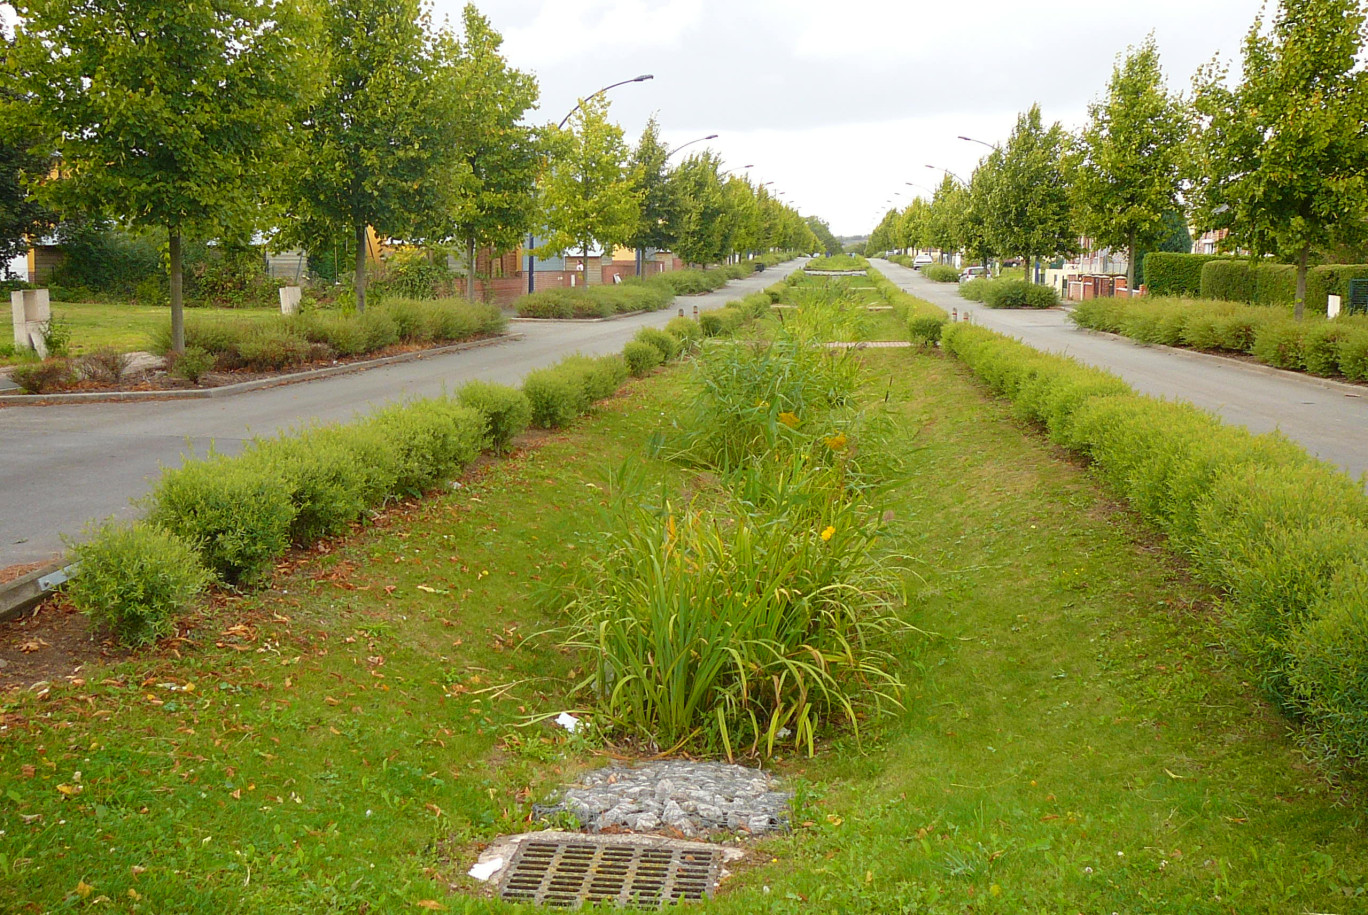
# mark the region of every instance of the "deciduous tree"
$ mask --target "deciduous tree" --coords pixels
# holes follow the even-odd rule
[[[576,247],[581,250],[583,278],[588,283],[588,253],[592,243],[597,242],[606,251],[629,240],[638,227],[640,201],[621,128],[607,119],[608,103],[602,96],[581,101],[569,120],[569,130],[558,131],[542,188],[542,210],[550,229],[540,252],[558,254]]]
[[[1073,159],[1072,190],[1079,230],[1101,247],[1128,251],[1128,285],[1134,289],[1139,250],[1155,247],[1169,233],[1164,214],[1179,208],[1184,148],[1189,126],[1186,106],[1165,89],[1158,52],[1152,35],[1115,66],[1105,98],[1089,105],[1090,121],[1078,141]]]
[[[1038,104],[1021,114],[1005,147],[987,157],[993,167],[987,229],[990,242],[1000,253],[1020,253],[1025,260],[1027,281],[1033,280],[1033,265],[1036,257],[1072,252],[1077,246],[1077,234],[1072,221],[1064,161],[1066,135],[1058,122],[1045,129]]]
[[[183,350],[182,240],[185,233],[242,233],[259,214],[260,190],[279,158],[279,134],[308,76],[300,69],[300,20],[288,0],[14,0],[19,19],[13,49],[5,66],[15,95],[5,103],[7,120],[24,128],[37,152],[56,151],[59,177],[37,182],[38,196],[62,214],[102,213],[132,224],[166,227],[168,234],[173,349]]]
[[[1278,253],[1297,263],[1295,316],[1303,317],[1308,259],[1313,248],[1362,239],[1368,214],[1368,84],[1359,60],[1365,44],[1365,15],[1362,0],[1282,0],[1269,31],[1256,19],[1244,42],[1241,84],[1230,88],[1225,67],[1213,63],[1198,74],[1194,104],[1200,120],[1193,173],[1197,191],[1198,223],[1209,229],[1228,229],[1227,245],[1257,254]]]

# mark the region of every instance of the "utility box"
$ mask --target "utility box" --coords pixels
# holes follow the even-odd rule
[[[51,318],[49,294],[48,289],[30,289],[28,290],[16,290],[11,293],[12,316],[14,335],[14,345],[16,350],[24,350],[33,349],[45,356],[43,337],[44,328]]]

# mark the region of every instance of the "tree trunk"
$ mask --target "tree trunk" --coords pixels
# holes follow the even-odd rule
[[[644,271],[645,247],[638,247],[636,253],[636,276],[640,277],[643,275]]]
[[[168,233],[169,249],[169,276],[172,340],[172,352],[183,353],[185,349],[183,300],[183,287],[182,238],[179,226],[171,226]]]
[[[1137,246],[1134,232],[1129,236],[1128,245],[1128,254],[1127,283],[1128,293],[1133,297],[1135,293],[1135,283],[1137,264]]]
[[[587,290],[589,284],[588,261],[589,243],[586,241],[583,246],[582,253],[582,267],[583,283]]]
[[[367,234],[367,225],[363,222],[356,226],[355,232],[356,238],[356,252],[354,282],[356,309],[358,314],[364,313],[365,307],[366,278]]]
[[[1294,317],[1297,322],[1303,320],[1309,252],[1309,244],[1303,246],[1299,256],[1297,267],[1296,288],[1294,312]]]
[[[473,236],[467,239],[467,265],[466,294],[469,301],[475,301],[476,297],[476,260],[477,256],[475,240]]]

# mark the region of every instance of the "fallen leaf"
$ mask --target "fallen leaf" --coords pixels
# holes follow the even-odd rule
[[[69,797],[79,795],[83,790],[82,786],[78,785],[74,786],[65,784],[57,785],[57,790],[62,794]]]
[[[78,882],[74,892],[83,899],[87,898],[93,891],[94,887],[86,883],[85,883],[83,879]]]
[[[48,647],[49,643],[42,639],[35,639],[24,643],[19,646],[20,652],[29,653],[35,652],[44,647]]]
[[[415,903],[418,907],[430,910],[444,910],[444,906],[436,900],[426,899]]]

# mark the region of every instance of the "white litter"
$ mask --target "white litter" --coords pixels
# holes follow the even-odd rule
[[[571,733],[576,731],[580,723],[576,717],[565,712],[561,712],[555,720],[555,723]]]
[[[485,861],[480,861],[473,865],[468,872],[469,876],[481,881],[486,881],[503,867],[503,857],[495,857]]]

